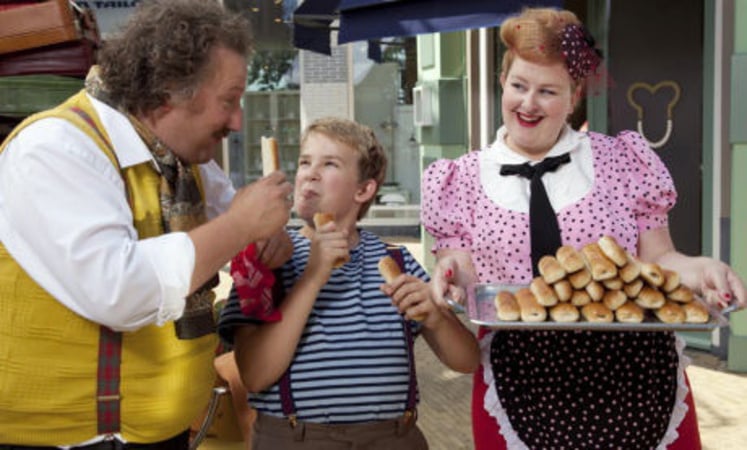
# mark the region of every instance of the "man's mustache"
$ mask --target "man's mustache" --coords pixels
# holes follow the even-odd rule
[[[229,128],[225,128],[220,131],[216,133],[215,134],[216,137],[223,138],[227,138],[231,131]]]

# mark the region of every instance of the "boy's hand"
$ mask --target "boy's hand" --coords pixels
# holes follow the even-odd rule
[[[313,215],[314,228],[318,230],[328,223],[334,222],[334,214],[318,212]],[[349,261],[349,253],[342,258],[338,258],[333,265],[333,269],[341,267]]]
[[[418,278],[410,275],[400,274],[393,280],[381,286],[381,290],[386,294],[392,298],[392,303],[398,309],[401,314],[410,319],[422,322],[425,327],[432,328],[436,326],[442,319],[442,313],[433,301],[429,284]]]
[[[309,258],[306,269],[313,275],[323,277],[325,281],[329,279],[332,271],[335,267],[336,262],[341,258],[349,257],[348,238],[346,231],[338,231],[334,222],[330,222],[315,230],[311,240],[311,246]]]

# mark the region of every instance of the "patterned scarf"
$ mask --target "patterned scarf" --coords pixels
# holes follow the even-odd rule
[[[188,231],[206,222],[205,205],[191,166],[182,161],[148,128],[132,115],[113,104],[98,73],[98,68],[93,66],[85,81],[86,92],[95,98],[111,106],[126,115],[138,134],[150,151],[161,174],[159,193],[163,229],[165,233],[176,231]],[[175,322],[177,336],[181,339],[193,339],[215,332],[213,306],[215,295],[212,289],[218,285],[219,278],[216,273],[210,280],[187,298],[183,316]]]

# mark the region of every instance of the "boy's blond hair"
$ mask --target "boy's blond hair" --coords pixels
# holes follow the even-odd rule
[[[334,117],[324,117],[316,120],[306,127],[301,138],[301,148],[311,133],[320,133],[335,141],[346,145],[355,150],[358,155],[358,168],[359,182],[371,179],[376,182],[374,195],[365,203],[361,205],[357,219],[359,220],[364,216],[375,199],[378,191],[384,180],[387,166],[387,158],[384,150],[371,128],[351,120]]]

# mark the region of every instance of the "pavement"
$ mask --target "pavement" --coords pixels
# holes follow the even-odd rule
[[[727,370],[726,363],[711,353],[694,349],[686,349],[685,353],[693,362],[686,370],[693,390],[702,442],[704,450],[747,450],[747,374],[734,373]],[[473,450],[470,420],[470,409],[472,376],[453,372],[440,363],[423,340],[419,339],[416,344],[416,364],[421,397],[418,422],[426,437],[432,450]],[[200,450],[234,450],[245,449],[244,444],[224,442],[211,436],[200,446]],[[404,244],[418,260],[423,256],[420,242],[411,238],[386,239]]]

